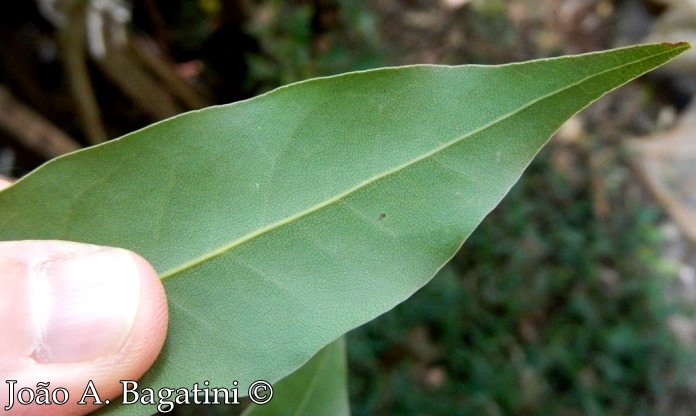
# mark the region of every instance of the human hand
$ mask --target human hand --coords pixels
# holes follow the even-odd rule
[[[12,414],[32,414],[69,415],[84,414],[96,410],[95,393],[101,402],[112,401],[122,392],[121,380],[136,380],[152,365],[163,345],[167,329],[168,313],[164,289],[154,269],[141,257],[127,250],[61,241],[15,241],[0,243],[0,357],[0,407]],[[64,391],[69,394],[66,404],[39,405],[46,397],[41,387],[46,387],[51,402],[64,400]],[[30,388],[35,393],[31,404],[25,405],[20,402],[18,392],[26,403],[31,394],[24,387]],[[85,405],[77,404],[85,393]]]

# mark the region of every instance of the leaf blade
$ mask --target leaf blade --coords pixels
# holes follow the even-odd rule
[[[240,390],[258,378],[274,381],[296,369],[324,344],[394,306],[427,282],[511,187],[539,149],[564,120],[610,90],[683,52],[687,46],[650,45],[594,54],[494,67],[445,67],[421,66],[371,71],[299,83],[242,103],[191,113],[155,125],[108,144],[55,160],[0,195],[0,239],[53,238],[122,246],[144,254],[163,276],[170,302],[171,330],[163,354],[142,382],[149,385],[188,384],[203,378],[222,385],[231,375],[240,381]],[[232,363],[213,368],[207,362],[224,354]]]
[[[325,415],[329,416],[350,415],[347,386],[345,338],[342,338],[326,346],[320,351],[307,363],[296,372],[278,382],[274,389],[273,398],[265,405],[250,405],[241,416],[286,415]]]

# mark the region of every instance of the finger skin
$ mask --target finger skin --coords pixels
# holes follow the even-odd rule
[[[13,184],[13,181],[10,179],[0,175],[0,190],[2,190],[8,187]]]
[[[122,387],[119,380],[138,380],[152,364],[161,350],[166,336],[168,313],[165,292],[156,272],[146,260],[131,252],[140,277],[140,298],[133,326],[125,341],[115,353],[81,362],[49,364],[37,362],[32,355],[36,342],[27,299],[31,296],[28,280],[32,269],[36,264],[72,254],[88,247],[93,250],[94,246],[58,241],[20,241],[15,242],[0,242],[0,321],[2,328],[0,335],[0,406],[0,413],[10,403],[10,386],[6,380],[17,380],[14,392],[24,386],[37,390],[37,383],[48,383],[49,392],[61,386],[69,392],[69,400],[64,405],[20,405],[15,398],[14,405],[7,414],[17,415],[28,414],[70,415],[85,414],[97,409],[92,398],[87,397],[87,405],[77,405],[91,379],[102,401],[108,400],[117,407]]]

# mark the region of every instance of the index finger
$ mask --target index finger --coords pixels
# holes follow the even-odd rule
[[[14,180],[11,179],[0,175],[0,190],[2,190],[8,187],[14,183]]]

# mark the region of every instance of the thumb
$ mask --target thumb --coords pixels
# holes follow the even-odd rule
[[[144,374],[162,348],[166,334],[168,313],[164,290],[154,270],[144,259],[127,250],[61,241],[0,242],[0,321],[3,327],[0,336],[0,383],[0,407],[16,414],[83,414],[93,411],[100,402],[113,401],[121,392],[120,380],[135,380]],[[84,404],[78,404],[86,393]]]

